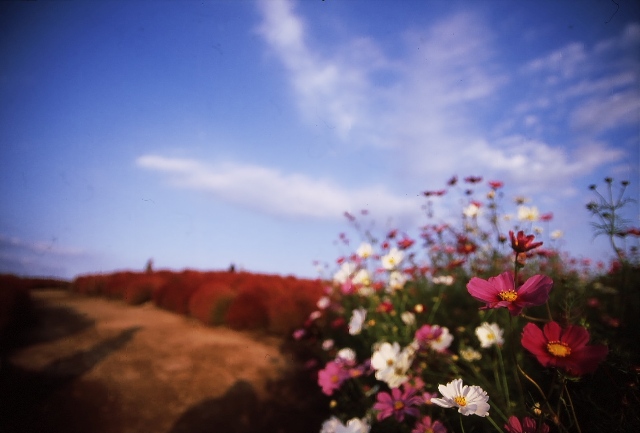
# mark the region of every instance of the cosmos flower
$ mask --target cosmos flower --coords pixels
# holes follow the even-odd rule
[[[369,433],[370,427],[365,419],[353,418],[347,421],[346,425],[342,423],[339,419],[334,416],[324,422],[321,428],[320,433]]]
[[[519,289],[514,290],[515,286],[513,273],[505,272],[497,276],[484,280],[474,276],[467,285],[468,292],[476,299],[487,304],[480,309],[488,309],[506,307],[512,316],[518,315],[526,307],[540,305],[547,302],[553,282],[549,277],[541,275],[535,275],[527,280]]]
[[[475,333],[480,341],[482,348],[487,348],[493,345],[500,345],[500,346],[504,343],[503,334],[503,330],[495,323],[490,324],[487,322],[483,322],[480,326],[475,329]]]
[[[529,207],[525,206],[520,206],[518,209],[518,219],[521,221],[526,221],[533,222],[539,220],[539,212],[536,206]]]
[[[594,372],[600,362],[606,358],[608,351],[607,347],[603,345],[587,345],[590,337],[588,331],[581,326],[571,325],[563,330],[557,322],[553,321],[544,325],[542,330],[532,323],[528,323],[523,330],[521,342],[524,348],[533,354],[543,366],[563,369],[569,374],[577,376]]]
[[[348,326],[350,335],[356,335],[360,334],[365,320],[366,318],[367,310],[363,308],[359,308],[352,311],[352,315]]]
[[[349,376],[347,371],[343,368],[341,364],[333,361],[329,361],[324,368],[318,372],[318,385],[321,387],[323,394],[331,396],[335,390],[339,389],[342,384]]]
[[[384,382],[391,388],[397,388],[409,379],[407,373],[410,368],[413,361],[414,351],[409,348],[401,350],[400,346],[396,341],[392,344],[386,342],[381,344],[379,348],[374,352],[371,358],[371,366],[375,371],[375,378]]]
[[[486,392],[480,386],[471,386],[463,385],[462,379],[455,379],[445,385],[440,384],[438,388],[444,398],[432,398],[431,402],[439,406],[446,408],[458,408],[458,412],[465,416],[472,415],[477,415],[483,417],[489,415],[490,406],[488,403],[489,398]]]
[[[355,274],[352,279],[353,283],[358,285],[369,286],[371,283],[371,278],[368,271],[365,269],[359,269]]]
[[[508,421],[508,423],[504,425],[505,429],[508,433],[549,433],[549,426],[543,423],[539,430],[535,420],[529,417],[524,417],[522,423],[520,421],[517,417],[511,416]]]
[[[384,269],[389,270],[394,270],[402,261],[404,257],[404,253],[396,247],[392,247],[389,253],[381,258],[382,265]]]
[[[405,275],[398,271],[392,271],[389,275],[389,284],[388,288],[391,289],[387,291],[399,290],[403,288],[406,282],[407,278]]]
[[[416,424],[414,428],[411,433],[447,433],[447,430],[441,422],[437,420],[433,422],[430,416],[425,416],[418,422]]]
[[[482,357],[481,353],[477,351],[472,348],[463,348],[465,349],[461,349],[459,353],[462,358],[463,359],[468,362],[472,362],[478,360],[480,360]]]
[[[517,253],[524,253],[543,245],[543,242],[533,242],[536,236],[532,235],[525,235],[521,229],[515,236],[513,231],[509,231],[510,240],[512,249]]]
[[[410,386],[405,386],[402,391],[398,388],[391,389],[390,393],[380,391],[377,395],[377,402],[373,405],[373,409],[379,411],[376,418],[380,421],[393,415],[398,422],[402,422],[407,414],[416,418],[419,414],[418,406],[422,404],[422,398],[417,395],[415,389]]]
[[[371,244],[367,243],[362,243],[359,247],[356,252],[357,255],[362,258],[365,259],[369,257],[373,254],[373,249]]]
[[[350,262],[345,262],[341,264],[341,268],[335,273],[333,278],[334,282],[339,284],[343,284],[350,278],[352,273],[356,271],[356,265]]]

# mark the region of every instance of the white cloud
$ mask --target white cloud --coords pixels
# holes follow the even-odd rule
[[[615,150],[595,134],[634,121],[638,116],[637,93],[632,90],[637,81],[637,73],[620,65],[602,69],[600,51],[626,49],[637,43],[639,30],[634,26],[627,27],[621,35],[596,49],[577,40],[529,61],[519,68],[509,64],[496,49],[493,28],[472,12],[457,13],[425,29],[414,29],[405,33],[404,42],[410,56],[401,60],[382,52],[373,39],[365,37],[346,42],[332,55],[321,55],[309,36],[310,28],[295,12],[291,2],[263,2],[260,33],[287,69],[302,113],[307,119],[318,116],[327,118],[336,128],[337,136],[348,143],[361,145],[380,144],[392,148],[395,156],[390,162],[399,175],[424,184],[442,181],[452,174],[480,174],[500,176],[513,181],[524,190],[541,192],[561,184],[568,194],[572,180],[623,157],[623,152]],[[483,110],[495,110],[498,105],[503,112],[498,124],[485,124]],[[506,91],[508,85],[521,79],[528,92],[514,96]],[[392,76],[391,84],[381,85],[373,77],[382,71]],[[532,136],[522,138],[522,127]],[[566,138],[570,131],[575,138]],[[598,71],[596,80],[591,74]]]
[[[380,58],[373,44],[364,38],[347,43],[336,53],[334,58],[324,58],[311,50],[305,37],[305,26],[301,18],[294,14],[292,3],[284,0],[271,0],[260,2],[264,20],[258,31],[265,39],[289,72],[298,103],[304,117],[310,123],[322,121],[334,128],[341,139],[346,140],[351,134],[353,128],[364,126],[367,102],[364,96],[369,88],[367,73],[369,68],[379,67]]]
[[[340,219],[345,211],[355,212],[366,208],[377,216],[414,216],[419,209],[419,200],[395,196],[383,186],[374,186],[358,189],[345,189],[326,179],[313,179],[298,173],[284,174],[274,169],[255,165],[241,164],[227,162],[214,165],[209,165],[193,160],[172,158],[156,155],[143,155],[136,160],[139,167],[167,173],[170,183],[178,187],[206,191],[224,201],[244,208],[278,217],[328,219]]]

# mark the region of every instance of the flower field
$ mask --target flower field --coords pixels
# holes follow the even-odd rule
[[[638,391],[640,366],[640,272],[638,250],[639,229],[629,226],[620,211],[632,201],[625,197],[626,181],[616,185],[607,177],[603,192],[593,185],[594,199],[586,208],[592,215],[595,234],[608,237],[613,254],[609,264],[572,259],[552,245],[562,234],[554,230],[548,235],[540,225],[551,226],[553,214],[541,214],[522,197],[514,200],[512,217],[508,215],[503,182],[483,182],[481,177],[468,177],[461,181],[452,177],[445,189],[425,192],[430,223],[420,229],[420,240],[398,230],[376,233],[366,211],[358,217],[346,214],[356,236],[340,235],[339,241],[345,252],[329,270],[327,287],[315,310],[293,336],[307,350],[309,367],[316,372],[318,388],[325,396],[333,414],[319,428],[321,433],[366,432],[433,433],[456,432],[563,432],[640,431],[640,395]],[[459,191],[461,208],[458,220],[441,222],[434,214],[439,198]]]
[[[452,178],[444,189],[424,192],[427,222],[414,237],[398,229],[379,231],[366,211],[359,215],[345,214],[353,234],[339,234],[338,243],[343,253],[334,263],[325,265],[325,275],[316,280],[241,272],[157,271],[80,275],[68,285],[77,294],[107,297],[135,305],[151,302],[164,309],[195,318],[209,326],[225,325],[238,330],[259,330],[284,337],[301,357],[307,373],[317,385],[315,392],[325,400],[316,413],[331,413],[317,429],[321,433],[428,433],[496,431],[514,433],[640,431],[640,257],[638,251],[640,230],[621,217],[623,209],[633,202],[625,194],[628,183],[605,179],[604,187],[590,186],[595,198],[585,209],[593,216],[594,235],[607,237],[612,249],[609,263],[571,258],[558,247],[562,233],[553,229],[553,213],[541,213],[522,196],[507,204],[504,183],[475,177]],[[0,304],[0,336],[5,340],[29,313],[29,289],[60,283],[3,276]],[[457,219],[441,220],[436,214],[439,199],[459,194],[460,211]]]

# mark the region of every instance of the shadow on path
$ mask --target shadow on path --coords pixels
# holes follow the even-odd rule
[[[252,385],[240,379],[222,397],[203,400],[186,411],[176,422],[168,433],[265,433],[295,433],[319,431],[323,420],[327,418],[327,403],[324,398],[317,399],[317,390],[307,389],[306,393],[302,388],[311,384],[290,380],[273,383],[268,398],[261,401]]]
[[[28,371],[7,363],[0,372],[0,432],[57,432],[55,425],[50,423],[42,424],[39,418],[43,411],[47,411],[47,402],[54,393],[63,392],[65,387],[88,372],[108,356],[128,343],[140,328],[134,327],[125,330],[116,336],[105,340],[86,350],[52,362],[42,370],[37,372]],[[100,408],[96,406],[95,400],[100,400],[100,394],[107,394],[105,387],[99,384],[91,384],[92,394],[91,401],[74,400],[72,396],[54,399],[58,401],[69,400],[64,403],[73,407],[73,412],[81,418],[91,419],[97,417],[96,413]],[[67,418],[64,432],[79,431],[71,428],[75,420]],[[99,419],[93,419],[92,424],[99,425]],[[97,431],[93,428],[85,431]],[[90,384],[86,381],[83,385]]]

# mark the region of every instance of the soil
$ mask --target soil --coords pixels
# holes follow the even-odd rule
[[[131,433],[141,432],[162,433],[242,433],[317,432],[327,415],[327,402],[318,392],[308,373],[295,360],[293,354],[283,349],[283,339],[256,333],[237,332],[226,328],[209,328],[192,319],[161,310],[150,303],[135,307],[118,301],[81,296],[64,290],[37,290],[32,292],[35,322],[17,339],[18,343],[0,365],[0,432]]]

